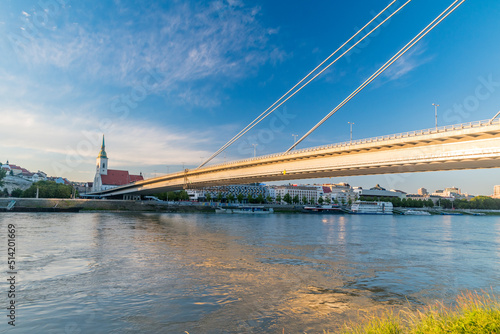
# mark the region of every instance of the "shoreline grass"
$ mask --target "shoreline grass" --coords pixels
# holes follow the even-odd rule
[[[441,303],[426,307],[422,310],[412,311],[408,309],[399,311],[396,313],[392,310],[388,310],[381,314],[367,316],[362,320],[345,324],[340,333],[345,334],[425,334],[430,333],[434,334],[447,333],[466,333],[483,334],[500,333],[500,301],[497,297],[484,292],[479,293],[475,292],[467,292],[461,294],[452,305],[445,305]]]

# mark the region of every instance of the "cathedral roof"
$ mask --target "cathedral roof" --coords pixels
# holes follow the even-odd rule
[[[101,175],[102,185],[112,185],[116,186],[125,185],[133,182],[140,181],[144,179],[142,175],[131,175],[128,171],[108,169],[107,171],[107,175]]]

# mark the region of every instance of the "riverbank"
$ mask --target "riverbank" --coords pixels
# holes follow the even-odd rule
[[[446,306],[440,303],[428,307],[421,311],[402,310],[396,313],[390,310],[381,315],[374,315],[366,317],[365,321],[357,321],[347,325],[341,333],[346,334],[377,333],[381,334],[398,333],[404,334],[423,333],[462,333],[481,334],[500,333],[500,302],[498,298],[487,294],[480,294],[473,292],[469,292],[459,296],[453,306]]]
[[[228,206],[228,203],[190,202],[141,201],[124,200],[88,199],[45,199],[23,198],[0,198],[0,208],[6,208],[12,200],[16,201],[15,208],[26,208],[30,211],[36,209],[47,209],[51,208],[68,209],[79,208],[80,212],[104,211],[115,212],[168,212],[193,213],[200,212],[207,213],[214,212],[216,207],[220,205],[224,207]],[[472,215],[475,213],[483,213],[486,215],[500,215],[500,210],[441,210],[438,212],[434,209],[415,209],[420,210],[428,211],[432,214],[451,213],[460,213]],[[274,212],[279,213],[302,213],[303,206],[299,205],[262,204],[261,206],[268,208],[273,208]],[[406,211],[411,208],[404,208],[404,211],[399,208],[395,208],[395,214]]]

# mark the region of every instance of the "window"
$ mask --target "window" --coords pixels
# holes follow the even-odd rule
[[[105,168],[105,163],[103,163],[102,166],[102,168]]]

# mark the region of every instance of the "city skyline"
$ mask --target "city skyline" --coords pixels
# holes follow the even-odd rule
[[[135,173],[160,174],[197,166],[264,110],[383,8],[388,2],[335,3],[324,1],[311,6],[300,2],[251,2],[236,1],[190,2],[158,2],[150,7],[130,1],[100,3],[96,5],[58,1],[45,8],[35,1],[9,2],[0,5],[1,58],[0,63],[0,114],[2,121],[2,159],[30,169],[79,181],[92,181],[101,134],[105,133],[112,168],[123,168]],[[350,121],[353,125],[353,140],[434,127],[435,111],[433,103],[438,104],[438,126],[491,118],[500,108],[500,70],[494,66],[499,47],[494,37],[499,28],[496,19],[500,13],[500,4],[468,1],[413,49],[302,144],[300,148],[350,140]],[[411,3],[381,28],[379,33],[360,46],[227,151],[226,158],[230,160],[260,155],[285,151],[294,141],[294,134],[302,135],[352,91],[452,1],[425,1]],[[456,186],[469,193],[487,195],[492,193],[498,170],[478,170],[350,177],[333,179],[365,187],[378,184],[415,193],[420,186],[429,189]],[[321,183],[322,178],[310,182]]]

